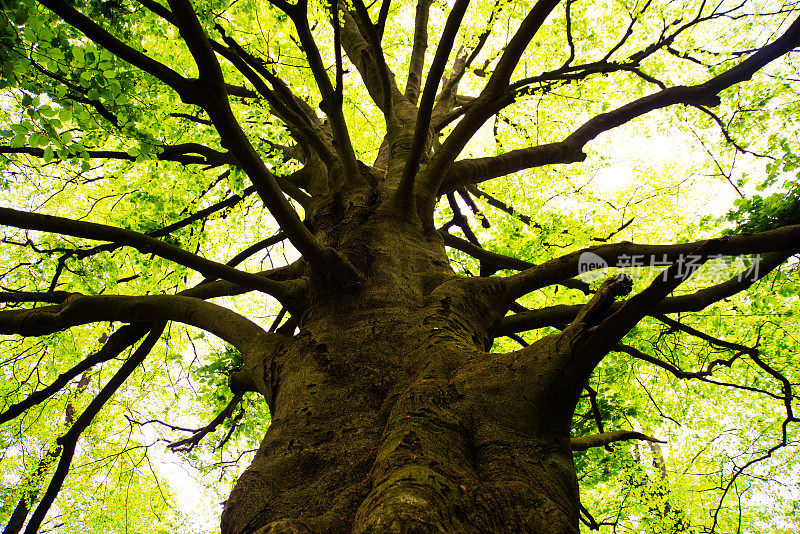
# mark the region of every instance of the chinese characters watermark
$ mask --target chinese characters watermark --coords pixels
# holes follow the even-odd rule
[[[662,270],[665,280],[667,275],[666,269],[673,264],[677,267],[673,272],[676,277],[688,277],[699,271],[697,277],[698,281],[711,282],[730,277],[732,268],[737,268],[738,272],[735,276],[738,281],[750,280],[754,281],[758,280],[761,255],[732,257],[719,254],[707,256],[705,263],[703,256],[695,254],[683,254],[670,258],[667,254],[655,255],[636,255],[622,254],[616,258],[616,264],[611,266],[604,258],[592,252],[586,251],[580,255],[578,263],[578,277],[582,280],[589,282],[603,277],[613,267],[626,274],[635,278],[634,274],[649,274],[654,270]]]

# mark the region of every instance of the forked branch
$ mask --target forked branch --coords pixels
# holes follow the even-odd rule
[[[258,155],[233,114],[226,92],[221,68],[209,41],[190,3],[186,0],[170,0],[170,6],[181,34],[197,63],[200,74],[197,87],[202,87],[202,94],[197,94],[191,102],[202,106],[211,118],[223,142],[228,146],[241,167],[252,181],[266,205],[291,242],[317,272],[324,272],[329,266],[330,253],[325,250],[305,226],[284,196],[274,177]]]
[[[346,10],[343,14],[345,22],[343,31],[348,31],[349,26],[357,26],[357,28],[350,28],[351,42],[349,46],[345,45],[348,56],[362,75],[362,79],[376,104],[383,112],[387,123],[387,130],[391,129],[392,124],[395,93],[399,93],[393,74],[387,65],[384,53],[380,44],[382,28],[378,28],[372,24],[366,8],[361,0],[353,0],[358,24],[354,24],[354,20]],[[358,34],[363,37],[368,47],[368,54],[361,54],[355,51],[357,47],[366,52],[355,43],[360,39]],[[382,7],[388,8],[389,1],[387,0]],[[373,81],[377,76],[378,84]]]
[[[476,100],[472,103],[464,116],[433,155],[420,181],[420,193],[436,197],[446,170],[486,120],[514,100],[513,92],[506,91],[511,76],[528,45],[557,4],[559,0],[540,0],[535,3],[506,47],[489,81]]]
[[[276,6],[285,11],[294,24],[301,44],[308,60],[310,68],[320,92],[322,99],[320,106],[330,120],[335,142],[335,147],[345,173],[343,177],[346,182],[357,183],[361,176],[358,170],[358,165],[343,112],[341,96],[335,89],[329,78],[317,44],[312,34],[307,16],[308,5],[307,0],[299,0],[296,4],[290,5],[285,2],[271,2]]]
[[[175,90],[185,103],[200,105],[209,114],[224,144],[229,147],[234,158],[252,181],[270,211],[293,244],[315,269],[322,273],[328,268],[330,256],[303,224],[277,184],[275,179],[263,163],[231,111],[227,96],[227,88],[219,64],[206,36],[189,2],[182,0],[170,1],[172,16],[198,65],[201,80],[188,80],[171,69],[125,44],[63,0],[41,0],[43,4],[93,41],[123,60],[154,76]]]

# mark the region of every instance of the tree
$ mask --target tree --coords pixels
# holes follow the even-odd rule
[[[148,423],[132,416],[186,367],[185,332],[175,322],[211,333],[229,346],[195,359],[192,372],[222,389],[205,399],[220,415],[172,448],[189,450],[216,428],[253,412],[270,426],[223,508],[221,532],[578,532],[580,523],[673,532],[734,530],[749,490],[748,470],[777,458],[793,440],[798,373],[791,314],[796,303],[796,267],[788,259],[800,249],[792,133],[792,52],[800,43],[800,20],[791,6],[741,3],[583,5],[579,2],[383,3],[344,2],[110,1],[22,0],[5,4],[1,33],[5,199],[0,224],[7,226],[0,332],[9,335],[2,416],[11,472],[29,471],[17,488],[7,488],[6,532],[36,532],[48,520],[52,529],[71,521],[69,500],[53,507],[77,455],[115,440],[121,412],[132,430]],[[645,114],[674,131],[695,132],[717,173],[742,195],[728,222],[709,219],[639,224],[636,204],[614,206],[610,193],[590,196],[576,184],[569,193],[582,206],[608,204],[573,218],[566,206],[544,209],[561,172],[585,176],[598,161],[602,135],[644,123]],[[658,371],[665,403],[675,396],[675,379],[693,381],[693,394],[725,388],[760,403],[736,439],[741,451],[692,505],[681,491],[689,476],[670,478],[655,429],[663,414],[639,373],[625,392],[652,404],[623,409],[615,382],[642,370]],[[590,496],[616,476],[643,507]],[[271,327],[262,326],[264,300],[218,300],[245,294],[269,296],[282,306]],[[285,264],[259,269],[251,258],[286,240]],[[637,260],[662,266],[647,279],[616,268]],[[746,182],[727,162],[747,156],[747,172],[766,174]],[[730,276],[721,282],[692,274],[705,263]],[[639,226],[658,245],[621,241]],[[641,200],[645,212],[657,219],[667,207]],[[140,497],[156,493],[147,477],[138,478]],[[773,195],[746,196],[754,180]],[[609,445],[631,440],[652,444],[644,449]],[[650,451],[657,469],[649,472],[639,450]],[[253,392],[267,401],[269,416],[254,405]],[[19,455],[35,442],[39,456]],[[734,259],[758,255],[748,266]],[[582,505],[576,465],[585,491]]]

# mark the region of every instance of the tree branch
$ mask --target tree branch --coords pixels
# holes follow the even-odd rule
[[[624,353],[634,358],[657,366],[669,372],[678,378],[685,379],[703,378],[711,375],[715,367],[723,366],[729,367],[744,354],[740,351],[735,354],[730,359],[716,359],[709,363],[706,368],[698,371],[685,371],[670,363],[645,353],[629,345],[619,344],[614,347],[614,351]],[[746,348],[745,354],[754,351],[755,349]]]
[[[573,452],[588,450],[590,448],[604,446],[619,441],[638,440],[642,440],[655,443],[666,443],[666,442],[635,431],[618,430],[570,439],[570,447]]]
[[[692,254],[703,242],[699,242],[664,245],[651,245],[626,242],[590,247],[547,261],[537,266],[505,279],[509,302],[515,300],[526,293],[581,274],[579,263],[582,256],[586,258],[589,253],[603,261],[608,266],[618,265],[620,257],[635,258],[651,258],[658,265],[665,265]],[[728,237],[722,245],[719,254],[727,256],[769,253],[779,251],[794,251],[800,249],[800,225],[792,225],[754,234],[746,234]]]
[[[452,221],[461,228],[470,243],[478,248],[482,248],[477,238],[471,228],[468,219],[463,215],[453,194],[452,193],[447,195],[448,200],[453,216]]]
[[[531,218],[524,214],[517,212],[513,206],[509,205],[480,189],[474,185],[469,185],[465,187],[469,193],[478,198],[484,199],[489,205],[498,209],[518,219],[527,225],[531,225]],[[538,227],[538,224],[534,223],[534,227]]]
[[[170,2],[174,19],[193,56],[197,62],[202,81],[193,81],[182,77],[174,71],[123,43],[104,30],[93,21],[73,8],[65,0],[42,0],[41,3],[63,18],[68,23],[83,33],[90,39],[124,60],[156,77],[177,91],[183,102],[200,105],[207,111],[225,144],[231,147],[233,156],[254,184],[268,208],[294,245],[320,273],[328,267],[330,254],[325,251],[302,223],[271,174],[253,148],[231,111],[221,70],[214,54],[190,4],[184,0],[177,0]]]
[[[502,269],[523,270],[536,266],[533,263],[513,257],[504,255],[484,249],[445,231],[440,231],[444,241],[445,245],[461,251],[479,260],[482,264],[485,263],[491,265],[495,272]],[[578,279],[566,279],[557,283],[565,287],[579,290],[585,294],[589,294],[589,284]]]
[[[322,96],[320,107],[326,114],[330,120],[335,142],[335,147],[344,168],[344,177],[345,183],[358,183],[361,178],[357,161],[343,113],[341,98],[337,94],[328,76],[318,48],[308,24],[307,13],[307,0],[301,0],[296,4],[290,7],[286,12],[294,24],[301,44],[305,52],[313,75]]]
[[[690,86],[674,86],[636,100],[609,112],[601,114],[589,120],[562,141],[508,152],[499,156],[461,161],[451,166],[437,191],[442,194],[470,183],[476,183],[525,169],[544,165],[577,162],[586,158],[582,147],[599,135],[652,111],[677,104],[697,106],[716,106],[720,102],[718,94],[729,87],[749,79],[759,70],[769,63],[800,45],[800,18],[797,18],[778,39],[765,46],[737,65],[701,84]],[[449,137],[453,137],[471,113],[471,109]],[[443,169],[447,164],[442,155],[442,163],[436,163]],[[452,154],[453,159],[464,145],[460,144],[456,153]]]
[[[39,504],[30,519],[25,530],[25,534],[36,534],[49,509],[58,493],[68,473],[77,442],[80,436],[111,397],[121,386],[124,382],[144,360],[160,337],[166,325],[162,323],[152,327],[149,335],[117,372],[99,392],[77,419],[67,432],[56,440],[62,450],[58,465]]]
[[[330,132],[322,124],[307,104],[295,96],[282,80],[268,69],[259,59],[245,50],[232,38],[225,34],[221,26],[217,27],[229,49],[214,41],[210,41],[212,48],[228,60],[253,84],[260,94],[264,96],[278,117],[288,125],[291,132],[311,147],[328,168],[335,166],[337,160],[328,138]],[[267,80],[275,90],[270,90],[263,80]]]
[[[382,38],[385,30],[385,25],[388,18],[389,12],[391,5],[391,0],[383,0],[379,13],[378,19],[375,26],[378,31],[379,42]]]
[[[762,278],[782,263],[792,254],[788,252],[777,252],[766,256],[761,261],[757,272],[745,272],[724,282],[689,294],[665,298],[646,314],[658,317],[667,313],[676,313],[701,310],[714,303],[743,291]],[[562,328],[579,314],[582,305],[558,305],[524,312],[503,318],[495,334],[500,336],[548,326]],[[613,313],[619,310],[622,304],[614,303],[608,312]]]
[[[90,239],[115,242],[131,246],[144,253],[152,253],[193,269],[208,277],[219,278],[254,288],[272,295],[282,302],[296,300],[298,296],[295,287],[290,284],[270,280],[258,275],[237,270],[233,268],[201,257],[174,246],[137,232],[95,223],[73,220],[65,218],[31,213],[0,207],[0,224],[31,230],[37,230]]]
[[[299,218],[297,214],[284,196],[274,177],[258,155],[231,110],[220,65],[190,3],[186,0],[170,0],[170,6],[178,28],[198,65],[200,77],[196,84],[198,88],[202,87],[202,95],[195,98],[194,102],[203,107],[211,118],[224,144],[228,146],[241,167],[252,181],[267,207],[292,243],[318,272],[324,272],[330,266],[329,253],[321,246]]]
[[[466,144],[488,118],[514,100],[514,95],[506,90],[510,77],[528,45],[546,19],[559,2],[555,0],[540,0],[535,3],[506,47],[489,81],[476,100],[472,103],[464,116],[433,155],[419,181],[421,194],[434,198],[439,190],[446,170],[452,163]]]
[[[415,13],[413,41],[405,90],[405,95],[411,102],[416,103],[420,93],[424,63],[424,59],[428,44],[428,25],[430,8],[434,0],[418,0]]]
[[[360,32],[366,41],[370,51],[372,69],[365,60],[354,61],[374,101],[383,112],[387,123],[387,131],[392,127],[391,121],[393,114],[393,104],[395,93],[399,94],[393,74],[386,63],[385,56],[380,43],[382,35],[377,27],[372,24],[366,8],[361,0],[354,0],[354,5],[359,23]],[[368,77],[374,67],[378,80],[378,86],[368,78],[364,78],[365,73]],[[345,31],[350,24],[351,26],[349,13],[345,10]],[[389,0],[383,4],[388,10]],[[357,35],[352,35],[353,41],[357,41]],[[354,57],[348,51],[348,57]],[[378,87],[381,92],[376,91]],[[360,54],[357,59],[361,59]],[[353,48],[353,44],[349,48]]]
[[[194,91],[191,87],[189,80],[181,76],[177,72],[123,43],[86,16],[76,10],[64,0],[39,0],[40,3],[61,17],[66,22],[77,29],[91,40],[103,47],[118,57],[162,81],[172,88],[184,99],[191,99],[190,95]]]
[[[32,407],[42,402],[57,392],[78,375],[99,364],[114,358],[130,347],[149,331],[151,324],[137,324],[124,326],[110,335],[101,349],[87,357],[69,370],[62,373],[48,386],[31,394],[22,401],[9,406],[4,412],[0,413],[0,425],[13,419]]]
[[[208,278],[196,286],[180,291],[180,295],[197,298],[205,300],[225,296],[233,296],[247,293],[253,290],[251,287],[226,281]],[[290,282],[297,286],[298,295],[305,291],[306,281],[297,278],[307,273],[307,265],[302,258],[289,265],[257,273],[256,274],[263,277],[284,282]],[[301,299],[292,311],[296,313],[301,307],[303,303]]]
[[[480,53],[493,29],[496,17],[502,7],[502,0],[495,0],[485,29],[479,36],[476,44],[469,54],[465,53],[456,59],[452,73],[443,85],[442,90],[438,96],[436,105],[433,111],[432,123],[434,131],[440,131],[443,126],[443,122],[449,115],[457,104],[459,83],[465,73]]]
[[[153,238],[166,236],[179,229],[187,226],[197,221],[202,220],[217,212],[234,206],[256,191],[253,185],[243,191],[242,195],[234,195],[182,219],[157,230],[145,233],[145,235]],[[98,253],[114,251],[126,245],[122,243],[109,243],[92,247],[87,249],[59,250],[64,253],[59,259],[59,267],[69,257],[74,257],[80,260]],[[31,301],[48,302],[60,302],[64,300],[44,300],[39,298]],[[68,294],[64,292],[57,292],[53,291],[50,295],[57,295],[61,293]],[[228,261],[227,265],[234,267],[240,262],[232,264]],[[0,302],[4,301],[0,296]]]
[[[177,145],[164,145],[160,147],[161,151],[156,155],[156,159],[163,161],[170,161],[188,165],[195,164],[211,166],[216,166],[236,163],[233,157],[228,152],[220,152],[206,146],[195,143],[186,143]],[[138,158],[124,151],[104,150],[87,150],[86,152],[90,158],[99,159],[110,159],[135,162]],[[24,154],[40,158],[44,157],[44,148],[0,146],[0,154]],[[77,159],[82,157],[82,153],[77,153],[68,157]],[[59,159],[56,153],[54,159]]]
[[[0,333],[27,336],[41,336],[57,332],[67,328],[95,322],[118,321],[129,323],[139,323],[157,321],[176,321],[203,329],[230,343],[242,353],[259,353],[266,338],[275,334],[268,334],[259,326],[243,316],[229,309],[192,297],[177,295],[128,296],[124,295],[83,295],[74,293],[60,305],[45,306],[30,309],[8,310],[0,311]]]
[[[183,451],[192,451],[200,442],[203,438],[213,431],[229,417],[230,417],[236,407],[242,401],[243,393],[236,393],[226,407],[210,422],[205,426],[194,431],[193,435],[187,438],[176,441],[166,445],[172,452]]]
[[[469,0],[456,0],[447,19],[429,71],[426,80],[418,110],[414,132],[411,145],[401,179],[396,192],[396,200],[399,206],[412,210],[414,206],[414,182],[429,139],[431,116],[439,85],[463,17],[469,4]]]

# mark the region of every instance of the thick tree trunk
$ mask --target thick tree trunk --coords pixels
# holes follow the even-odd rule
[[[254,461],[241,477],[226,504],[222,520],[223,534],[290,532],[502,532],[570,533],[578,531],[578,493],[569,442],[569,423],[577,392],[553,389],[557,376],[547,370],[548,351],[532,356],[539,369],[530,366],[531,355],[519,362],[514,354],[490,355],[491,326],[500,319],[497,302],[501,288],[475,284],[457,275],[450,269],[440,237],[384,211],[352,206],[341,210],[323,209],[313,222],[318,236],[341,251],[364,275],[363,283],[349,290],[312,294],[300,321],[300,334],[286,341],[263,365],[263,377],[256,386],[268,399],[273,419]]]

